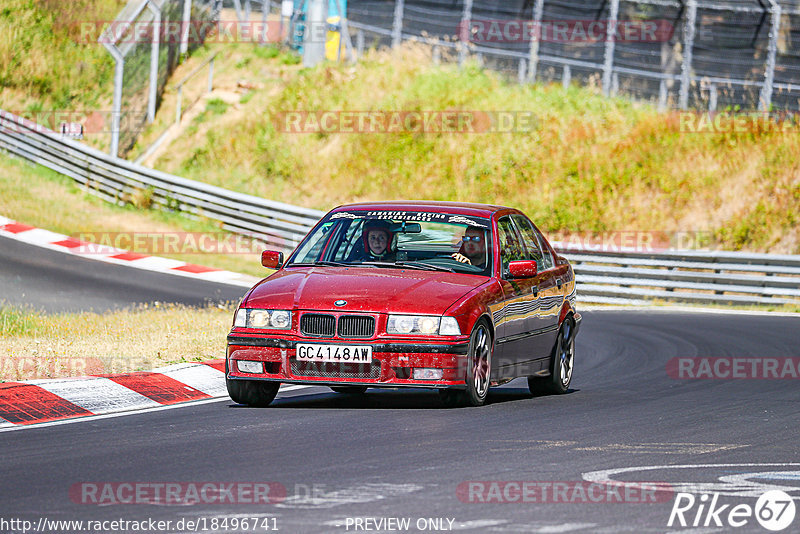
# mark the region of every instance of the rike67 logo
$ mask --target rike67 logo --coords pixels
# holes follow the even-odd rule
[[[791,525],[794,520],[796,512],[796,506],[792,497],[782,490],[771,490],[762,494],[757,500],[754,507],[748,504],[719,504],[720,493],[702,494],[698,497],[691,493],[677,493],[672,509],[667,526],[672,527],[721,527],[736,528],[751,524],[754,519],[764,528],[771,531],[782,531]]]

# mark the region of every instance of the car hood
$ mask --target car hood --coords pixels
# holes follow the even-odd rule
[[[315,266],[284,269],[277,272],[252,289],[244,306],[255,308],[410,313],[441,315],[462,296],[489,280],[482,276],[444,272],[381,268]],[[344,300],[348,303],[342,307],[333,306],[336,300]]]

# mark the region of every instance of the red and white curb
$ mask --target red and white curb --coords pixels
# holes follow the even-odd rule
[[[0,383],[0,430],[41,423],[49,423],[84,417],[161,408],[182,403],[224,398],[228,398],[224,377],[224,360],[220,359],[197,363],[182,363],[147,371],[110,375],[96,375],[76,378],[48,379]],[[308,386],[292,386],[282,385],[281,391],[303,388]]]
[[[171,365],[151,371],[57,379],[47,379],[0,383],[0,427],[41,423],[76,417],[96,415],[149,408],[218,397],[227,396],[224,378],[224,360],[214,360],[195,364],[188,363]]]
[[[28,225],[0,216],[0,236],[6,237],[29,244],[85,258],[147,270],[189,277],[197,279],[249,288],[259,281],[259,278],[219,269],[189,263],[178,260],[136,253],[109,246],[91,244],[71,237]]]

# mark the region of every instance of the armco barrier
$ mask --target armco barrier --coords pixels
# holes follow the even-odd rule
[[[324,214],[320,211],[294,206],[228,190],[144,167],[106,154],[9,113],[0,110],[0,147],[10,153],[42,165],[74,179],[83,189],[108,201],[119,204],[141,195],[148,196],[152,205],[162,209],[179,211],[193,218],[204,218],[220,222],[222,228],[235,233],[252,236],[282,250],[291,250],[319,219]]]
[[[193,217],[218,221],[223,228],[232,232],[255,237],[279,249],[290,251],[319,219],[323,212],[259,198],[150,169],[106,154],[0,110],[0,149],[71,177],[85,190],[113,203],[122,204],[137,195],[149,194],[154,207],[179,211]],[[644,304],[653,299],[677,302],[753,305],[800,304],[800,255],[750,254],[720,251],[668,251],[660,252],[612,251],[567,247],[553,243],[574,264],[577,276],[579,299],[583,302]]]
[[[668,301],[707,304],[770,305],[800,304],[800,256],[744,253],[725,251],[666,251],[652,252],[592,250],[584,248],[564,247],[555,242],[556,248],[571,261],[575,269],[580,300],[592,302],[623,302],[645,304],[648,300],[657,299]]]

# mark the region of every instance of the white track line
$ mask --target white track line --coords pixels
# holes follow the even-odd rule
[[[143,408],[113,413],[86,416],[54,421],[24,425],[19,425],[8,423],[10,426],[0,420],[0,433],[23,430],[43,428],[68,424],[80,423],[146,413],[150,412],[168,410],[218,402],[233,402],[227,395],[218,397],[169,405],[160,405],[153,407]],[[300,389],[308,388],[317,386],[295,385],[289,385],[280,387],[279,395],[284,392]]]

